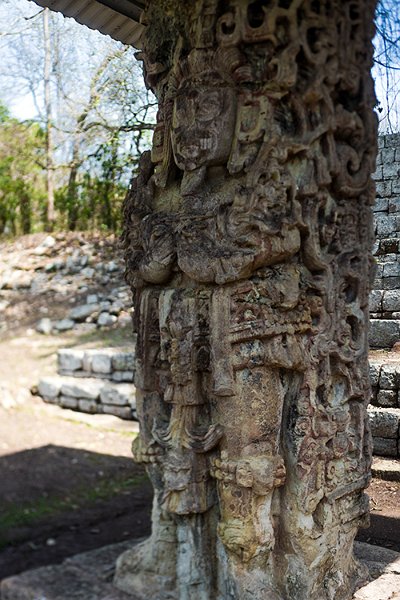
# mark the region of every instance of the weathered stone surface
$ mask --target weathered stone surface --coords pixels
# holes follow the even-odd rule
[[[400,198],[398,197],[396,198],[390,198],[390,199],[388,203],[388,212],[391,213],[399,213],[400,211]],[[397,148],[397,151],[399,151],[399,148]]]
[[[95,400],[91,400],[84,398],[83,400],[82,398],[78,400],[78,407],[81,411],[93,414],[99,412],[99,408],[98,404]]]
[[[118,317],[118,325],[123,328],[128,327],[132,327],[132,317],[128,312],[122,311]]]
[[[115,371],[112,375],[112,380],[116,382],[133,382],[134,378],[134,372],[132,371]]]
[[[383,290],[394,290],[400,287],[400,276],[396,276],[394,277],[390,276],[386,276],[382,278],[382,281],[381,286]]]
[[[399,579],[399,574],[384,574],[376,580],[370,583],[356,592],[354,596],[354,600],[400,600]]]
[[[371,385],[374,387],[379,385],[379,378],[381,367],[380,363],[374,363],[370,361],[369,364],[369,369]]]
[[[383,547],[355,541],[354,546],[354,552],[357,559],[363,562],[368,568],[370,579],[377,579],[384,574],[393,574],[400,576],[400,555],[398,552]],[[398,576],[398,585],[400,591],[400,578]],[[384,459],[380,459],[382,463]]]
[[[115,315],[112,315],[107,312],[101,312],[97,320],[97,324],[100,326],[110,326],[116,323],[118,319]]]
[[[40,319],[36,326],[36,331],[45,335],[47,335],[51,334],[53,326],[51,319],[47,318],[44,318]]]
[[[351,555],[356,528],[364,523],[369,504],[362,492],[369,480],[371,444],[365,409],[370,395],[367,358],[367,310],[371,269],[373,184],[370,177],[375,161],[374,101],[369,73],[374,2],[336,3],[295,2],[203,1],[163,0],[148,3],[142,53],[148,86],[158,95],[159,108],[151,155],[145,152],[125,203],[125,242],[128,278],[135,292],[135,319],[138,338],[135,375],[141,435],[134,445],[134,458],[147,465],[155,488],[152,538],[117,560],[116,586],[146,598],[168,593],[177,599],[259,600],[348,600],[364,574]],[[395,231],[394,220],[383,214],[378,229]]]
[[[99,305],[92,303],[87,304],[75,307],[69,312],[69,318],[76,321],[84,321],[88,317],[95,313],[99,310]]]
[[[123,371],[133,371],[134,367],[134,352],[120,352],[122,353],[117,353],[112,356],[112,365],[114,370]]]
[[[390,458],[374,457],[372,468],[372,472],[373,476],[383,480],[400,482],[400,461],[396,459]],[[400,451],[399,454],[400,457]]]
[[[92,355],[91,362],[91,370],[96,373],[100,373],[107,374],[111,373],[112,368],[111,357],[109,353],[105,352],[97,352]]]
[[[397,407],[397,400],[398,394],[397,390],[383,389],[378,391],[377,396],[377,402],[378,406],[385,407]]]
[[[102,407],[102,411],[106,414],[111,414],[120,418],[125,419],[132,419],[133,415],[132,408],[125,406],[109,405],[103,404]]]
[[[85,268],[81,270],[81,275],[86,278],[88,279],[92,279],[95,274],[95,269],[94,269],[91,267],[85,267]]]
[[[376,437],[397,439],[399,434],[400,413],[400,409],[390,409],[370,407],[368,411],[370,419],[372,434],[374,438]]]
[[[61,380],[57,377],[47,377],[40,380],[38,387],[38,392],[44,399],[49,400],[55,400],[58,395],[59,395],[61,386]]]
[[[139,600],[138,597],[127,595],[115,589],[109,582],[110,573],[113,572],[116,559],[121,553],[135,547],[137,540],[111,545],[67,558],[62,564],[28,571],[2,581],[1,596],[2,600]],[[387,597],[396,598],[392,595],[400,589],[400,561],[399,554],[390,550],[367,544],[356,542],[354,548],[356,557],[369,567],[370,578],[377,579],[384,574],[393,576],[385,581]],[[352,600],[371,600],[371,585],[382,585],[382,580],[377,583],[373,581],[358,591]],[[151,600],[171,600],[172,595],[166,594]],[[375,596],[372,600],[381,600],[380,596]]]
[[[105,404],[114,405],[118,405],[123,406],[125,405],[134,406],[135,402],[135,389],[133,385],[127,384],[121,384],[115,385],[109,384],[105,384],[102,389],[100,395],[101,402]]]
[[[102,381],[94,379],[82,379],[68,378],[62,378],[61,389],[61,394],[78,398],[91,399],[96,400],[100,395],[101,390],[104,385]]]
[[[372,290],[369,297],[369,307],[371,312],[380,312],[382,309],[382,301],[383,291],[381,290]]]
[[[108,580],[110,572],[114,570],[116,560],[120,553],[131,548],[141,541],[139,538],[105,546],[69,557],[63,563],[64,565],[77,567],[87,575],[95,576],[102,580]]]
[[[389,390],[394,390],[400,388],[400,362],[398,363],[390,364],[383,364],[381,368],[379,384],[382,389]]]
[[[87,304],[97,304],[99,301],[99,296],[96,294],[89,294],[86,299]]]
[[[380,456],[391,457],[396,457],[398,454],[398,444],[397,439],[391,439],[379,437],[375,435],[373,437],[373,449],[374,455]]]
[[[74,565],[62,565],[45,567],[3,580],[1,584],[1,600],[135,600],[135,597],[129,596],[117,590],[109,583],[95,576],[87,576],[81,569]]]
[[[63,408],[74,409],[78,409],[78,399],[70,396],[61,395],[59,398],[58,402]]]
[[[396,290],[389,290],[385,292],[383,297],[382,306],[383,310],[388,311],[400,311],[400,290],[398,289]]]
[[[370,324],[369,341],[371,347],[376,348],[391,348],[395,342],[400,340],[400,322],[395,320],[383,320],[378,319],[374,320],[371,320]]]
[[[75,371],[82,369],[84,352],[79,350],[65,349],[60,349],[57,354],[58,362],[58,368],[62,370]]]
[[[54,323],[54,328],[59,331],[66,331],[71,329],[74,327],[75,323],[73,320],[65,318]]]
[[[389,204],[389,202],[388,198],[384,197],[384,198],[377,197],[374,207],[374,212],[379,212],[383,211],[387,212]]]

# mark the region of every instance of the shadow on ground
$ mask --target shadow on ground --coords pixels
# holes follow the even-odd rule
[[[131,538],[146,536],[150,530],[150,519],[152,488],[143,469],[136,465],[128,458],[54,445],[48,445],[7,455],[0,457],[0,579],[36,567],[59,562],[67,556]]]
[[[360,530],[357,536],[357,540],[385,547],[400,552],[400,519],[371,512],[371,523],[369,528],[367,529]]]
[[[6,455],[0,458],[0,579],[37,567],[58,563],[69,556],[125,540],[147,536],[150,532],[150,520],[152,489],[144,471],[129,458],[50,444],[42,447]],[[370,529],[361,530],[357,539],[400,551],[400,519],[372,512]]]

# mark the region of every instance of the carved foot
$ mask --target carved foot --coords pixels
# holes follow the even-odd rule
[[[133,460],[138,464],[142,464],[146,465],[153,464],[157,463],[163,454],[163,449],[159,445],[154,442],[147,446],[146,447],[141,439],[140,434],[133,440],[131,449],[132,449]]]

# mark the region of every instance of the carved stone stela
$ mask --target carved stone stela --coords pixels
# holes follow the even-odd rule
[[[146,464],[155,490],[152,538],[119,557],[115,582],[119,588],[144,599],[215,600],[348,600],[365,575],[351,553],[356,530],[368,521],[368,498],[363,492],[370,479],[371,442],[366,411],[369,394],[367,355],[368,294],[371,270],[373,184],[369,176],[374,169],[376,125],[372,108],[375,100],[370,74],[374,0],[152,0],[147,8],[143,59],[147,84],[160,100],[152,153],[145,153],[125,205],[125,241],[128,278],[135,293],[137,332],[137,409],[142,431],[133,448],[135,460]]]

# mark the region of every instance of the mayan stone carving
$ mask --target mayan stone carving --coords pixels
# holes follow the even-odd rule
[[[152,0],[147,7],[143,59],[146,81],[160,100],[152,152],[143,154],[139,176],[134,180],[125,205],[125,241],[128,278],[134,291],[137,332],[137,409],[142,431],[133,448],[135,460],[146,464],[155,491],[152,538],[123,555],[118,562],[115,584],[140,598],[188,600],[348,600],[365,575],[353,558],[352,545],[357,529],[368,521],[368,500],[364,492],[370,477],[371,442],[366,410],[369,394],[367,354],[368,296],[371,274],[373,184],[370,178],[375,159],[374,93],[370,76],[374,0],[192,0]]]

